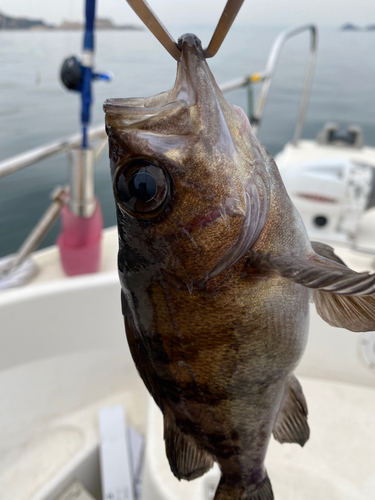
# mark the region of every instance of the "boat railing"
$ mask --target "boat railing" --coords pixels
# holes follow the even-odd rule
[[[78,133],[66,139],[57,140],[42,146],[30,150],[0,162],[0,178],[7,175],[44,160],[71,150],[80,146],[82,142],[82,133]],[[88,135],[89,141],[101,140],[101,147],[95,156],[100,156],[100,153],[103,152],[107,141],[107,137],[105,133],[104,125],[93,127],[89,130]]]
[[[252,124],[254,133],[258,132],[262,121],[271,84],[282,49],[287,40],[301,33],[309,31],[311,36],[309,60],[306,72],[293,140],[294,145],[300,138],[306,115],[311,88],[315,65],[317,48],[317,28],[312,24],[302,26],[284,31],[277,38],[272,47],[267,63],[265,71],[251,74],[228,82],[220,86],[223,93],[227,93],[241,88],[247,89],[247,113]],[[59,216],[64,200],[80,189],[82,192],[82,180],[79,175],[72,175],[71,180],[71,185],[67,187],[57,187],[51,195],[52,203],[20,248],[13,259],[6,269],[0,269],[0,276],[13,270],[20,265],[38,246]],[[82,142],[82,134],[78,133],[66,139],[54,141],[45,145],[15,156],[0,163],[0,178],[7,175],[39,162],[66,152],[70,153],[78,149]],[[97,142],[92,149],[92,162],[96,163],[105,151],[107,140],[103,124],[95,127],[91,127],[88,132],[88,142]],[[259,96],[254,107],[253,87],[254,83],[261,83]],[[74,163],[74,155],[70,154],[70,162]],[[74,183],[81,183],[80,185],[75,187]]]
[[[248,115],[252,124],[253,131],[256,135],[262,122],[270,88],[281,52],[288,39],[305,32],[310,32],[310,46],[309,59],[306,71],[300,104],[292,143],[296,144],[300,139],[306,116],[314,73],[315,67],[318,44],[318,38],[316,25],[308,24],[286,30],[278,36],[273,45],[269,55],[265,71],[260,73],[255,73],[229,82],[221,86],[222,92],[230,92],[244,87],[248,87]],[[261,87],[254,111],[252,112],[253,100],[252,85],[257,82],[261,82]]]
[[[93,171],[88,175],[87,169],[92,169],[104,153],[107,143],[107,138],[103,124],[88,131],[88,140],[96,144],[88,150],[90,157],[87,161],[81,161],[81,165],[75,165],[85,153],[80,147],[82,140],[82,133],[75,134],[69,138],[55,141],[13,157],[0,163],[0,178],[47,159],[65,152],[70,153],[70,161],[71,179],[70,186],[57,186],[50,195],[51,203],[15,254],[11,259],[6,258],[5,261],[0,261],[0,290],[2,281],[12,273],[17,271],[33,251],[35,251],[43,240],[59,217],[63,206],[67,199],[80,202],[84,196],[94,199],[93,186]],[[82,204],[82,208],[90,208],[90,204]],[[79,213],[79,215],[85,216],[91,214]],[[30,276],[34,271],[30,268]],[[25,281],[29,277],[24,275]]]
[[[309,31],[311,35],[309,61],[306,73],[298,115],[292,143],[297,143],[300,138],[306,115],[314,72],[317,52],[317,29],[314,25],[310,24],[283,31],[277,38],[273,45],[269,55],[265,71],[251,74],[225,83],[220,86],[222,92],[226,93],[243,88],[251,89],[248,93],[251,97],[248,101],[248,115],[251,121],[254,133],[258,132],[262,121],[271,84],[282,49],[287,40],[301,33]],[[66,139],[55,141],[0,162],[0,177],[4,176],[46,159],[79,147],[82,141],[82,134],[76,134]],[[106,135],[103,125],[90,128],[88,136],[89,141],[101,140],[97,156],[103,152],[106,142]],[[261,88],[253,113],[252,85],[261,81]]]

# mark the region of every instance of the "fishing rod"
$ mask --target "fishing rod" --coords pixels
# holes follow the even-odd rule
[[[82,133],[82,148],[87,148],[87,130],[90,120],[90,109],[92,101],[92,84],[93,76],[94,54],[94,30],[95,14],[96,0],[86,0],[86,21],[83,45],[83,52],[81,65],[82,77],[82,87],[81,92],[82,100],[81,111]]]
[[[98,148],[90,146],[88,139],[88,130],[91,119],[91,108],[93,100],[93,80],[100,80],[110,81],[112,77],[110,73],[99,73],[94,71],[95,41],[95,22],[96,0],[85,0],[85,24],[82,55],[80,60],[75,56],[71,56],[64,60],[60,74],[62,82],[68,90],[80,93],[81,97],[81,110],[80,117],[82,133],[81,145],[70,152],[71,167],[70,172],[70,190],[61,212],[62,218],[62,231],[58,239],[62,264],[66,273],[70,275],[98,271],[100,264],[100,243],[103,225],[103,220],[100,205],[94,191],[94,166],[103,149],[101,144]]]
[[[64,60],[60,74],[62,82],[68,90],[79,92],[81,95],[81,114],[82,136],[82,147],[87,149],[87,130],[90,123],[91,116],[92,92],[92,84],[93,80],[101,80],[108,81],[112,80],[112,75],[108,72],[100,73],[94,72],[94,38],[95,22],[96,0],[86,0],[85,7],[85,28],[83,40],[83,49],[81,61],[75,56],[71,56]]]

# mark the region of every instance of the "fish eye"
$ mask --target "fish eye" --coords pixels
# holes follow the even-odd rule
[[[143,219],[150,219],[160,214],[166,207],[170,199],[171,190],[170,187],[170,179],[166,170],[160,163],[153,159],[139,158],[134,158],[121,165],[115,172],[113,185],[115,197],[117,202],[126,212],[135,217]]]

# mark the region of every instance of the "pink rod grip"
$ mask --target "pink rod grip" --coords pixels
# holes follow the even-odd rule
[[[62,265],[66,274],[71,276],[76,275],[96,272],[100,269],[101,246],[101,240],[103,225],[103,219],[100,204],[96,199],[96,207],[92,216],[88,218],[77,216],[70,211],[69,207],[65,204],[62,209],[62,231],[59,236],[57,242],[60,249],[60,254]]]

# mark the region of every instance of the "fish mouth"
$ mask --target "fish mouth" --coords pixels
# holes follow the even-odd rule
[[[179,38],[177,43],[178,47],[181,51],[184,56],[189,52],[194,54],[196,56],[201,60],[205,60],[204,52],[202,46],[201,40],[194,34],[190,33],[186,33]]]

